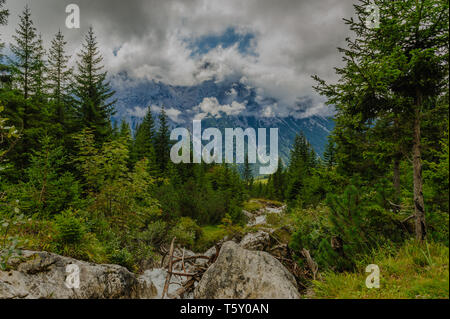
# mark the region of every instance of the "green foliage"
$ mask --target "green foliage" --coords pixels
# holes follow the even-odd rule
[[[234,238],[238,239],[238,240],[242,238],[244,234],[244,228],[241,226],[234,223],[233,224],[233,220],[229,214],[226,214],[224,218],[222,220],[220,226],[219,224],[219,228],[223,229],[225,233],[228,237],[230,239]]]
[[[55,217],[55,221],[58,233],[58,240],[61,244],[65,244],[74,245],[79,244],[82,240],[86,233],[86,230],[83,224],[83,220],[79,217],[72,211],[68,210]]]
[[[110,121],[110,117],[114,112],[114,101],[110,101],[114,94],[110,87],[110,83],[106,81],[107,73],[102,71],[103,67],[101,64],[103,59],[98,49],[97,41],[92,26],[85,37],[85,41],[81,51],[78,55],[77,67],[78,71],[75,77],[74,93],[77,103],[77,112],[76,116],[80,127],[92,129],[96,143],[104,142],[111,133],[112,130]]]
[[[144,158],[147,158],[149,162],[149,166],[148,168],[152,175],[156,175],[159,171],[159,167],[157,165],[157,160],[155,150],[155,141],[156,137],[155,130],[155,126],[153,118],[150,107],[149,107],[145,116],[142,121],[137,128],[133,146],[132,155],[132,159],[134,163]]]
[[[19,133],[15,126],[13,125],[8,125],[8,121],[9,119],[2,116],[0,116],[0,140],[2,148],[0,150],[0,164],[1,162],[5,156],[11,149],[17,141],[19,137]],[[0,105],[0,115],[4,110],[4,106]],[[4,144],[8,144],[11,145],[7,148],[4,148]],[[0,165],[0,169],[4,169],[1,167]]]
[[[384,208],[382,200],[382,192],[363,192],[351,184],[346,189],[342,195],[329,194],[327,202],[329,208],[319,213],[311,213],[304,214],[300,209],[297,225],[297,230],[292,237],[291,247],[300,258],[300,250],[304,248],[309,249],[319,266],[325,269],[344,270],[350,270],[354,268],[356,261],[360,259],[362,255],[383,244],[401,242],[406,236],[404,227],[398,217]]]
[[[188,217],[182,217],[176,225],[170,230],[169,234],[169,238],[177,237],[176,242],[186,248],[192,249],[195,243],[202,235],[202,230],[195,222],[195,221]]]
[[[8,267],[8,261],[13,257],[17,257],[21,255],[21,249],[25,243],[27,242],[19,237],[19,236],[11,234],[11,229],[19,227],[25,223],[25,218],[23,214],[20,214],[20,210],[18,207],[18,200],[12,204],[6,206],[12,208],[13,212],[9,214],[5,214],[4,212],[0,214],[0,270],[6,270]]]
[[[40,87],[39,83],[42,78],[41,68],[42,66],[42,44],[37,36],[35,27],[31,18],[31,13],[30,8],[26,6],[20,17],[20,23],[15,35],[12,36],[16,43],[11,44],[11,50],[14,55],[14,59],[10,59],[10,66],[11,66],[14,79],[22,93],[25,99],[37,93],[36,89]]]
[[[200,238],[197,241],[195,245],[194,250],[202,253],[212,247],[221,240],[227,235],[226,231],[219,225],[206,225],[208,226],[203,226]]]
[[[155,151],[157,155],[156,162],[158,164],[159,172],[164,174],[167,170],[168,164],[170,160],[170,149],[171,145],[169,128],[168,123],[168,119],[163,106],[159,115],[159,128],[157,133],[155,137]],[[148,117],[150,113],[152,113],[148,112]]]
[[[449,274],[448,270],[449,258],[449,252],[448,247],[434,243],[419,246],[415,243],[407,242],[399,249],[385,247],[375,250],[365,256],[364,261],[358,264],[356,273],[342,273],[328,272],[322,273],[323,281],[316,281],[314,289],[316,298],[355,299],[424,299],[428,298],[435,299],[440,298],[449,299]],[[367,274],[364,270],[368,264],[377,264],[380,268],[380,289],[368,289],[365,285]]]
[[[337,84],[328,84],[318,78],[318,91],[336,108],[335,127],[321,160],[301,132],[295,138],[288,164],[279,159],[277,172],[269,176],[254,176],[247,156],[241,173],[236,166],[224,164],[175,164],[170,161],[169,122],[163,107],[155,120],[150,109],[133,133],[126,121],[110,123],[114,102],[114,95],[102,66],[102,57],[92,27],[88,32],[77,60],[76,74],[69,68],[63,33],[57,32],[45,59],[46,50],[32,22],[29,7],[23,12],[12,46],[13,60],[6,66],[0,64],[2,75],[0,118],[0,172],[1,266],[5,268],[8,259],[18,254],[21,248],[50,251],[93,262],[118,263],[133,271],[148,269],[158,258],[159,247],[177,236],[177,243],[201,253],[225,237],[240,239],[247,231],[243,209],[253,212],[264,206],[288,204],[288,214],[268,214],[267,223],[276,230],[272,235],[283,243],[289,242],[298,263],[307,268],[301,252],[304,248],[309,250],[325,279],[316,290],[319,296],[353,296],[437,297],[448,296],[448,263],[442,262],[449,250],[433,242],[429,247],[408,243],[396,250],[412,232],[413,222],[404,220],[413,213],[413,185],[421,184],[414,177],[410,162],[412,146],[420,144],[428,238],[448,246],[448,157],[448,41],[448,1],[376,1],[382,11],[380,29],[369,29],[364,26],[367,0],[355,6],[357,19],[346,21],[355,33],[340,51],[344,56],[344,66],[337,69],[339,80]],[[361,266],[375,261],[388,273],[386,294],[364,291]],[[5,23],[7,14],[0,1],[0,25]],[[409,285],[396,281],[403,276],[413,284]],[[421,129],[419,138],[413,134],[413,125]],[[354,274],[331,273],[354,269]]]

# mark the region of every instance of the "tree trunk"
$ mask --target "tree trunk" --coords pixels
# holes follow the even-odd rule
[[[400,156],[396,155],[394,159],[393,170],[393,183],[395,195],[395,204],[399,206],[394,207],[395,212],[399,212],[400,198],[400,191],[401,193],[400,184]]]
[[[414,125],[413,152],[413,170],[414,192],[415,225],[416,239],[419,241],[423,241],[426,235],[425,212],[424,206],[422,173],[421,148],[421,118],[422,96],[420,92],[418,92],[416,98]]]

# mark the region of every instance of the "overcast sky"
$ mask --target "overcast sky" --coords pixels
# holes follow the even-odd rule
[[[343,23],[342,18],[351,16],[353,12],[352,5],[356,0],[128,0],[7,0],[6,6],[10,11],[8,25],[0,29],[2,41],[9,43],[18,22],[18,16],[28,2],[32,12],[32,18],[38,30],[43,36],[47,48],[53,35],[61,28],[69,43],[69,54],[77,52],[88,27],[93,26],[105,59],[105,65],[110,74],[126,70],[132,79],[152,79],[175,85],[194,85],[208,79],[220,80],[232,77],[257,89],[258,95],[274,97],[280,101],[273,111],[286,114],[293,110],[296,100],[306,96],[312,97],[315,101],[309,113],[327,113],[322,101],[313,93],[311,75],[317,74],[326,79],[334,79],[333,67],[339,65],[341,59],[336,49],[349,34],[347,26]],[[81,29],[66,29],[65,24],[66,17],[65,8],[70,3],[78,4],[81,12]]]

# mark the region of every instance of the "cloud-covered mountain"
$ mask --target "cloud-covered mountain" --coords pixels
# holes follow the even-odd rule
[[[289,151],[296,133],[303,132],[319,156],[323,153],[327,138],[334,125],[331,119],[317,115],[309,116],[307,112],[312,102],[306,98],[298,102],[296,116],[291,115],[283,116],[277,115],[277,100],[269,97],[261,98],[255,89],[248,86],[241,81],[231,80],[218,82],[210,80],[194,86],[174,86],[155,81],[134,81],[129,79],[125,73],[122,73],[112,79],[113,86],[116,91],[117,102],[116,107],[116,113],[113,120],[119,121],[123,119],[127,120],[133,128],[141,121],[150,105],[154,115],[158,114],[163,106],[169,118],[171,127],[192,127],[192,119],[202,119],[202,128],[215,127],[220,129],[240,127],[244,129],[249,127],[256,128],[279,128],[279,149],[280,155],[285,163],[288,161]]]

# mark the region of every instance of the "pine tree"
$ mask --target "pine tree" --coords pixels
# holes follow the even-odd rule
[[[279,158],[278,163],[277,171],[272,175],[273,187],[274,189],[275,199],[282,201],[284,200],[285,190],[285,185],[286,187],[285,180],[285,176],[283,167],[283,163],[281,158]]]
[[[119,132],[119,136],[126,139],[127,141],[131,141],[131,130],[129,125],[127,121],[126,120],[122,120]]]
[[[422,241],[426,237],[425,209],[423,192],[421,136],[422,117],[436,107],[436,101],[442,93],[448,91],[448,16],[449,2],[444,0],[437,1],[425,0],[392,1],[384,0],[377,1],[381,19],[379,28],[368,28],[365,23],[369,18],[367,8],[370,0],[361,0],[359,5],[355,5],[357,18],[345,20],[351,30],[355,32],[355,37],[347,37],[347,47],[338,49],[344,55],[345,67],[335,69],[340,77],[338,84],[330,85],[316,76],[318,83],[316,88],[320,93],[328,97],[328,103],[336,106],[338,117],[347,118],[347,132],[352,132],[351,126],[365,126],[368,131],[375,121],[394,115],[400,122],[399,127],[408,127],[412,142],[411,158],[413,163],[414,213],[417,240]]]
[[[14,59],[10,59],[14,80],[22,92],[25,99],[29,98],[32,93],[32,89],[35,84],[33,81],[33,76],[35,73],[35,68],[40,65],[36,61],[39,57],[41,53],[39,40],[36,34],[36,29],[31,18],[31,11],[27,4],[20,18],[20,22],[16,33],[13,37],[15,44],[11,44],[11,50],[14,55]]]
[[[4,8],[4,5],[6,0],[0,0],[0,26],[3,26],[7,24],[7,20],[9,15],[9,10]],[[2,62],[3,57],[2,50],[4,47],[4,43],[0,41],[0,62]]]
[[[0,0],[0,25],[6,25],[8,16],[9,16],[9,10],[4,8],[4,3],[5,5],[6,0]]]
[[[135,155],[135,161],[138,161],[145,157],[149,158],[154,155],[155,131],[153,118],[150,107],[148,107],[147,112],[142,121],[136,129],[135,142],[134,151]]]
[[[290,156],[290,163],[287,172],[287,189],[286,194],[287,200],[293,203],[302,192],[306,184],[305,180],[310,177],[311,170],[315,167],[317,162],[315,153],[302,132],[295,137]]]
[[[56,120],[60,123],[64,125],[66,121],[66,114],[71,112],[69,111],[69,107],[71,100],[70,84],[72,77],[73,69],[68,67],[69,56],[65,54],[65,47],[67,43],[64,39],[62,32],[58,31],[51,43],[51,47],[49,51],[48,62],[48,86],[51,100],[54,102],[55,107],[54,111]]]
[[[1,40],[1,36],[0,39],[0,88],[3,87],[10,87],[11,83],[11,79],[10,68],[6,65],[3,64],[3,59],[4,57],[3,52],[4,44]],[[5,0],[0,0],[0,26],[3,26],[7,24],[7,20],[9,15],[9,11],[8,10],[3,8],[4,4],[5,4]]]
[[[74,94],[77,99],[77,117],[81,126],[91,128],[94,132],[97,143],[104,142],[111,133],[111,127],[110,118],[114,113],[114,105],[115,101],[110,101],[115,92],[110,88],[110,83],[106,81],[107,72],[102,72],[103,68],[102,64],[103,58],[99,51],[97,41],[92,26],[85,37],[85,42],[81,51],[78,55],[79,59],[77,63],[78,72],[75,76],[75,83]]]
[[[132,156],[132,161],[135,163],[139,161],[144,158],[147,158],[149,165],[149,171],[152,176],[157,175],[160,169],[159,162],[157,162],[155,148],[155,127],[153,117],[149,106],[147,112],[142,122],[137,128],[133,147]]]
[[[330,138],[328,138],[328,141],[323,155],[326,167],[330,169],[336,165],[336,150],[334,141]]]
[[[252,168],[249,162],[248,157],[248,153],[246,153],[245,156],[243,171],[243,178],[245,182],[247,188],[251,188],[250,187],[253,181],[253,173]]]
[[[120,129],[117,129],[117,134],[116,138],[121,139],[122,139],[125,144],[126,144],[128,151],[129,155],[130,154],[127,165],[129,169],[132,169],[135,163],[132,157],[133,149],[133,141],[131,133],[131,129],[130,126],[127,121],[123,119],[120,126]],[[117,125],[117,122],[115,122],[115,125]]]
[[[31,90],[34,94],[34,98],[42,101],[45,99],[47,86],[46,84],[47,68],[45,58],[46,52],[43,45],[42,35],[40,34],[37,39],[36,46],[35,57],[33,61],[32,70],[32,79]]]
[[[160,171],[162,174],[166,171],[167,165],[170,159],[170,148],[171,146],[170,135],[167,116],[165,111],[163,106],[159,115],[159,127],[158,131],[156,135],[155,145],[155,149],[157,156],[157,161]]]

